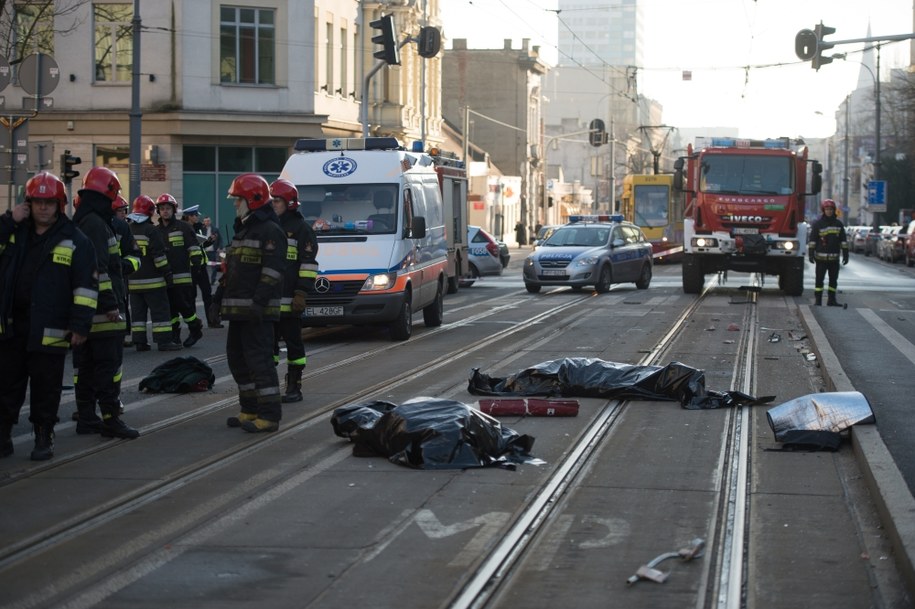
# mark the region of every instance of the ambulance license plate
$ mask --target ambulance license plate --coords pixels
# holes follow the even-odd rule
[[[342,306],[326,306],[322,307],[306,307],[305,312],[305,317],[335,317],[344,315],[344,310]]]

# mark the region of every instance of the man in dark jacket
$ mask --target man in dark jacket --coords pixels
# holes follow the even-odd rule
[[[196,300],[196,292],[200,290],[201,298],[208,323],[208,327],[215,327],[209,315],[212,305],[212,285],[207,272],[207,259],[204,253],[204,249],[207,245],[205,238],[202,234],[203,226],[199,219],[199,205],[194,205],[183,210],[181,219],[192,228],[201,251],[200,257],[195,260],[191,267],[192,281],[194,288],[194,296]]]
[[[119,194],[112,204],[113,215],[112,220],[112,228],[115,234],[121,259],[122,275],[122,283],[114,287],[118,290],[119,300],[125,303],[124,310],[128,328],[131,327],[130,305],[128,294],[128,277],[137,271],[140,266],[140,252],[126,219],[129,206],[126,200]],[[132,340],[129,333],[124,341],[124,347],[132,346]]]
[[[840,255],[843,265],[847,265],[849,258],[849,252],[844,225],[836,216],[836,203],[831,199],[826,199],[821,204],[822,216],[813,223],[808,246],[808,253],[810,262],[816,264],[814,297],[816,306],[821,306],[824,279],[828,272],[829,277],[827,306],[843,306],[836,300]]]
[[[120,418],[120,378],[123,353],[123,338],[127,330],[123,307],[125,303],[119,299],[116,282],[123,281],[122,266],[117,239],[112,228],[112,204],[120,190],[120,183],[116,174],[108,168],[97,166],[89,170],[84,177],[82,188],[79,192],[80,204],[75,213],[73,220],[89,239],[94,247],[98,271],[99,290],[97,307],[87,341],[74,350],[74,367],[76,375],[75,392],[78,414],[76,431],[80,434],[100,433],[106,437],[137,438],[140,432],[126,425]],[[101,413],[101,420],[96,413],[96,403]]]
[[[0,283],[5,287],[0,292],[0,390],[0,458],[13,454],[12,427],[17,421],[28,389],[30,397],[30,420],[36,438],[31,460],[46,460],[53,456],[54,427],[57,422],[67,350],[86,341],[97,304],[98,286],[93,245],[65,214],[67,199],[63,182],[51,173],[41,172],[26,182],[26,201],[0,216]]]
[[[192,266],[203,264],[203,254],[191,226],[177,218],[178,202],[171,194],[165,193],[157,197],[156,206],[160,218],[158,227],[165,239],[168,260],[173,274],[173,283],[168,288],[174,342],[181,344],[180,335],[180,322],[182,317],[189,330],[189,336],[183,343],[183,347],[191,347],[203,336],[202,323],[196,313],[196,297],[192,274]]]
[[[280,318],[276,325],[274,359],[278,363],[280,337],[285,342],[287,351],[286,391],[282,398],[283,403],[302,401],[301,382],[307,360],[301,333],[301,316],[305,309],[307,290],[312,289],[318,270],[317,256],[318,244],[314,231],[298,210],[298,193],[294,184],[288,180],[281,178],[269,185],[275,213],[279,216],[280,225],[286,236],[287,244]]]
[[[155,211],[155,204],[151,197],[141,194],[133,202],[132,213],[128,216],[131,221],[130,228],[141,253],[141,264],[139,270],[128,278],[130,305],[132,311],[131,334],[137,351],[146,351],[151,350],[146,329],[147,317],[151,319],[153,340],[161,351],[172,351],[179,350],[183,347],[174,341],[167,287],[173,281],[172,272],[167,258],[165,244],[161,231],[150,221]]]
[[[228,250],[224,293],[222,297],[222,317],[229,321],[227,340],[227,358],[230,371],[239,388],[240,414],[227,420],[228,427],[239,427],[251,433],[276,431],[281,417],[281,400],[277,374],[273,361],[274,323],[279,320],[286,250],[286,239],[271,204],[269,186],[265,179],[257,174],[240,174],[229,187],[229,194],[234,200],[236,215],[233,240]]]

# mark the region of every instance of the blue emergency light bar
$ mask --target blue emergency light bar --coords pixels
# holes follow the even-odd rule
[[[569,223],[582,222],[621,222],[625,219],[622,214],[602,214],[598,215],[569,215]]]
[[[370,137],[368,138],[344,138],[316,139],[304,138],[297,140],[294,149],[301,152],[351,150],[397,150],[403,148],[395,137]]]
[[[721,137],[712,137],[707,140],[710,140],[709,147],[751,148],[789,149],[790,145],[789,138],[780,138],[761,140]],[[706,140],[706,138],[697,138],[697,146],[701,147],[702,140]]]

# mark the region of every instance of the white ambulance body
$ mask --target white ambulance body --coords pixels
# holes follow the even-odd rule
[[[434,165],[428,154],[404,150],[394,138],[341,138],[324,140],[301,139],[296,144],[297,153],[288,159],[281,174],[298,187],[301,214],[314,228],[319,242],[318,261],[320,269],[313,292],[307,295],[307,307],[302,320],[307,327],[342,324],[388,326],[395,340],[406,340],[411,336],[413,312],[422,309],[425,326],[440,326],[443,319],[443,299],[446,288],[447,249],[442,198]]]

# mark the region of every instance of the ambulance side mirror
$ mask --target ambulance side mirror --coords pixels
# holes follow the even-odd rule
[[[410,233],[409,237],[415,239],[423,239],[426,235],[426,222],[424,216],[415,216],[412,221],[410,229]]]

